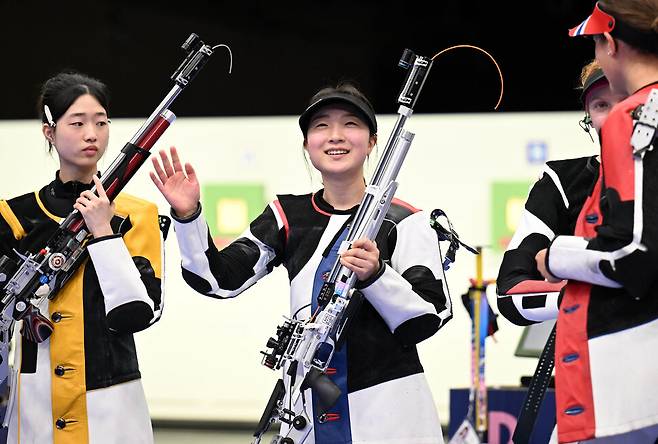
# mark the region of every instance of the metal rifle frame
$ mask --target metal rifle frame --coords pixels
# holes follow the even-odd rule
[[[313,419],[308,413],[304,391],[310,387],[316,391],[319,406],[323,413],[333,405],[340,395],[340,389],[329,379],[325,373],[336,348],[340,346],[341,336],[347,324],[356,312],[360,298],[353,297],[356,274],[341,264],[338,257],[318,296],[319,309],[308,320],[302,321],[290,319],[277,328],[277,338],[269,338],[267,346],[272,352],[263,352],[263,364],[272,369],[279,369],[289,363],[286,373],[290,378],[289,408],[285,408],[286,390],[282,380],[278,381],[254,435],[257,444],[273,422],[280,421],[291,425],[285,436],[277,435],[272,444],[302,444],[313,430]],[[346,238],[339,247],[338,256],[351,247],[355,240],[363,238],[372,240],[376,237],[398,186],[396,179],[415,134],[404,129],[405,121],[412,116],[414,106],[432,65],[432,60],[405,49],[399,64],[409,71],[398,99],[399,104],[398,117],[350,227]]]
[[[80,212],[74,209],[61,223],[44,247],[36,253],[16,253],[20,260],[16,261],[5,256],[0,257],[0,362],[7,362],[9,331],[15,321],[23,320],[28,323],[24,332],[35,342],[41,342],[50,336],[54,327],[49,319],[40,314],[37,307],[46,298],[53,299],[87,257],[86,244],[90,236]],[[213,53],[213,49],[203,43],[196,34],[191,34],[181,47],[188,54],[171,77],[175,84],[164,99],[112,162],[100,179],[110,202],[115,198],[150,155],[149,151],[168,127],[175,120],[175,116],[168,108],[204,65]]]

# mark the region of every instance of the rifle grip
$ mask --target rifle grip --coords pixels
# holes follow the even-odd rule
[[[54,329],[53,323],[46,317],[41,314],[37,308],[30,304],[29,312],[23,317],[23,325],[20,333],[27,339],[35,343],[41,343],[50,337]]]

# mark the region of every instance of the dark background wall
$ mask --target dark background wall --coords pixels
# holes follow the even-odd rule
[[[545,111],[578,109],[577,79],[581,66],[594,56],[591,41],[568,38],[567,29],[578,24],[592,10],[593,0],[545,0],[494,2],[455,0],[431,1],[300,1],[282,2],[258,0],[207,1],[185,0],[176,3],[142,0],[127,2],[100,0],[84,2],[53,1],[43,2],[0,0],[0,39],[2,51],[0,119],[33,118],[40,83],[61,69],[75,69],[104,80],[112,89],[112,117],[138,117],[148,115],[173,84],[168,79],[184,55],[178,47],[194,31],[208,44],[226,43],[234,50],[233,74],[228,75],[228,54],[220,48],[189,89],[184,92],[173,108],[178,116],[298,115],[314,91],[329,83],[353,79],[370,96],[378,113],[393,113],[397,108],[395,101],[404,76],[396,64],[405,46],[426,57],[454,44],[476,44],[491,53],[502,67],[506,88],[500,111]],[[476,51],[460,50],[448,53],[437,60],[416,109],[420,112],[482,112],[491,110],[497,101],[500,86],[496,69],[487,57]]]

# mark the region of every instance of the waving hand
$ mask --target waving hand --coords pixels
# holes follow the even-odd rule
[[[171,147],[170,150],[171,159],[164,150],[160,150],[160,161],[157,157],[153,157],[152,160],[155,172],[150,172],[150,177],[156,186],[171,206],[178,217],[185,218],[191,215],[196,211],[200,197],[200,188],[196,174],[191,164],[185,163],[184,170],[175,147]]]

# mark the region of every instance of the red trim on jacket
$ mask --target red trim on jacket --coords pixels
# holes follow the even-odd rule
[[[312,205],[315,210],[321,214],[322,214],[329,217],[333,216],[331,214],[319,208],[315,201],[315,194],[317,193],[313,193],[311,197]]]
[[[569,280],[564,291],[557,322],[555,364],[556,392],[556,408],[559,442],[572,442],[595,438],[595,417],[589,355],[587,324],[590,296],[592,284]],[[574,231],[575,236],[592,237],[596,235],[595,227],[601,223],[601,216],[596,224],[586,223],[586,215],[594,213],[601,215],[599,205],[602,179],[600,175],[593,191],[582,206]],[[565,413],[579,406],[584,409],[582,413],[572,415]],[[572,358],[577,355],[577,359]]]
[[[591,288],[591,284],[574,281],[569,281],[566,286],[557,321],[555,365],[556,393],[556,410],[558,425],[559,443],[580,441],[595,438],[595,418],[592,383],[591,379],[587,327],[587,319]],[[581,413],[573,414],[579,409],[583,409]]]
[[[391,202],[393,204],[395,204],[406,208],[410,210],[411,212],[416,213],[420,211],[422,211],[421,210],[404,201],[397,198],[393,198]]]
[[[634,177],[635,169],[633,153],[633,148],[630,142],[630,136],[633,131],[633,123],[629,113],[634,109],[637,98],[633,95],[631,100],[625,100],[615,106],[607,118],[601,130],[601,149],[602,169],[605,179],[605,187],[614,188],[619,193],[621,201],[634,200]]]
[[[565,286],[564,282],[550,283],[546,281],[532,280],[528,280],[520,282],[506,292],[504,296],[517,294],[538,293],[547,293],[558,292]]]

